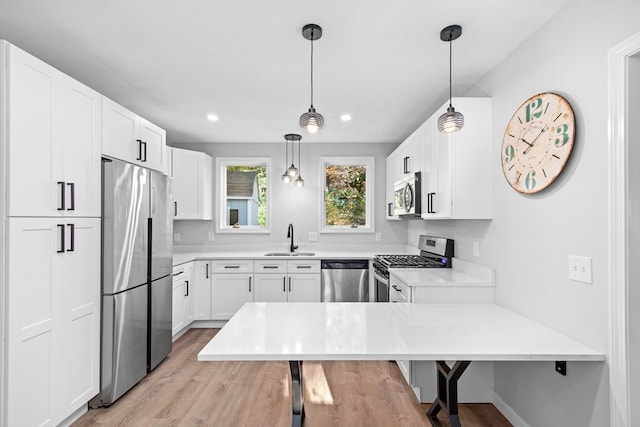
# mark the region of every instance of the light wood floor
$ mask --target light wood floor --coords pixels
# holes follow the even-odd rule
[[[234,426],[289,427],[291,423],[291,407],[289,370],[287,362],[197,362],[197,353],[217,333],[216,329],[192,329],[175,342],[171,354],[158,368],[109,408],[91,409],[72,426]],[[396,364],[385,361],[375,362],[305,362],[303,368],[306,420],[305,427],[352,426],[430,426],[425,414],[429,405],[419,404],[404,380]],[[460,416],[463,427],[511,427],[509,423],[492,404],[460,404]],[[441,414],[443,427],[449,425]]]

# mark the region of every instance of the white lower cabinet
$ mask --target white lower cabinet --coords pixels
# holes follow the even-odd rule
[[[101,230],[99,218],[9,218],[7,223],[8,239],[7,311],[6,362],[11,368],[6,371],[6,426],[57,425],[86,404],[99,391],[100,335],[100,248]]]
[[[253,260],[217,260],[211,262],[211,320],[229,320],[240,308],[246,302],[252,302],[254,298],[253,267]]]
[[[293,261],[279,260],[267,261],[255,260],[255,302],[321,302],[320,275],[320,261],[314,260],[297,260]]]
[[[193,282],[194,311],[193,316],[193,320],[211,320],[211,286],[212,282],[211,275],[211,261],[194,261]]]
[[[194,318],[194,312],[193,308],[194,304],[192,271],[193,273],[193,262],[189,262],[173,267],[173,274],[172,311],[172,335],[174,336],[190,325]]]

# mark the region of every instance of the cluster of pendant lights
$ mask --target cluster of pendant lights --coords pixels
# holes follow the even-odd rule
[[[298,161],[300,165],[300,145],[301,135],[297,134],[285,134],[286,154],[285,165],[286,169],[281,178],[284,183],[294,182],[295,186],[299,188],[304,186],[305,182],[300,173],[301,168],[297,168],[294,164],[294,152],[295,142],[298,141]],[[289,145],[291,145],[291,164],[287,167],[289,160]]]

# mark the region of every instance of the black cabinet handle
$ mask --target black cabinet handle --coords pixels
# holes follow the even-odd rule
[[[393,203],[388,203],[388,214],[389,216],[393,216],[394,214],[394,210]]]
[[[69,249],[65,250],[68,252],[73,252],[75,249],[75,225],[73,224],[68,224],[68,225],[70,232],[70,245]]]
[[[60,247],[57,251],[57,253],[64,253],[65,251],[65,225],[63,224],[57,224],[57,226],[60,231]]]
[[[276,269],[279,267],[276,265],[264,265],[263,268],[266,269]]]
[[[208,262],[205,266],[206,270],[205,277],[206,278],[208,279],[209,277],[209,264]]]
[[[174,216],[177,216],[178,212],[177,203],[177,201],[174,201]]]
[[[185,298],[187,296],[189,296],[189,281],[187,280],[185,280],[185,286],[186,284],[185,289],[186,293],[184,294]]]
[[[65,208],[65,182],[61,181],[58,181],[57,184],[58,185],[60,186],[60,191],[61,197],[60,202],[61,202],[60,206],[58,206],[57,210],[64,210]]]
[[[283,276],[283,292],[286,292],[286,277]]]
[[[143,144],[144,152],[143,150],[144,154],[142,161],[142,162],[146,162],[147,160],[147,143],[145,141],[141,141],[142,146]],[[142,155],[141,156],[142,158]]]
[[[393,289],[399,292],[402,292],[402,290],[398,288],[394,285],[392,285]]]
[[[224,268],[227,269],[238,269],[241,267],[238,265],[225,265]]]
[[[288,291],[291,292],[291,280],[292,280],[290,276],[289,279],[289,286]]]
[[[136,160],[142,161],[142,140],[138,139],[136,140],[138,143],[138,155],[136,158]]]
[[[250,275],[249,280],[249,292],[252,292],[252,278]]]
[[[434,209],[434,197],[436,193],[434,192],[432,192],[427,194],[427,213],[435,214],[436,213]]]
[[[404,173],[406,174],[410,172],[409,167],[410,163],[410,158],[409,156],[405,156],[403,160],[403,165]]]
[[[68,210],[72,211],[75,210],[75,183],[67,183],[68,188],[69,186],[70,194],[70,204],[71,206],[66,210]]]

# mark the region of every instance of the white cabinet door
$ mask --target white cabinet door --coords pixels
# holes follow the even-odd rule
[[[385,212],[386,219],[394,220],[398,220],[399,216],[394,213],[395,202],[394,181],[395,176],[394,173],[396,165],[396,159],[394,153],[391,153],[386,159],[385,166],[386,164],[385,181],[385,193],[386,197]]]
[[[7,338],[8,358],[7,362],[11,369],[7,370],[8,425],[56,425],[84,404],[99,391],[100,285],[100,219],[11,218],[8,222],[9,237]]]
[[[194,320],[211,320],[211,267],[209,261],[195,261],[194,266],[193,283],[194,316]]]
[[[91,216],[96,217],[100,215],[100,109],[99,94],[14,46],[3,43],[3,49],[8,50],[7,94],[8,112],[8,154],[9,216]]]
[[[145,167],[159,171],[164,174],[168,173],[168,161],[166,151],[166,131],[106,97],[102,97],[102,115],[103,127],[102,136],[103,142],[102,153],[106,156],[115,158]]]
[[[176,148],[172,148],[172,167],[173,187],[174,219],[198,219],[209,220],[213,219],[213,159],[204,153]]]
[[[172,335],[174,336],[187,326],[186,321],[185,305],[186,291],[186,281],[181,279],[173,281],[172,298]]]
[[[147,167],[164,173],[168,173],[168,166],[169,162],[167,158],[166,147],[166,131],[145,119],[140,117],[140,139],[143,145],[143,159],[142,163]]]
[[[212,293],[211,298],[212,316],[212,320],[227,320],[231,318],[244,303],[253,301],[254,287],[253,278],[253,274],[245,273],[240,273],[236,274],[212,274]]]
[[[286,274],[279,274],[257,273],[255,275],[255,302],[287,302],[287,278]]]
[[[425,167],[426,175],[423,180],[426,199],[422,211],[422,218],[487,219],[492,218],[492,191],[491,98],[453,98],[453,104],[465,115],[465,125],[460,131],[453,133],[441,133],[432,125],[425,130]],[[448,102],[429,119],[435,124],[439,113],[447,108]]]
[[[288,302],[321,302],[321,278],[320,274],[289,274],[288,282]]]

